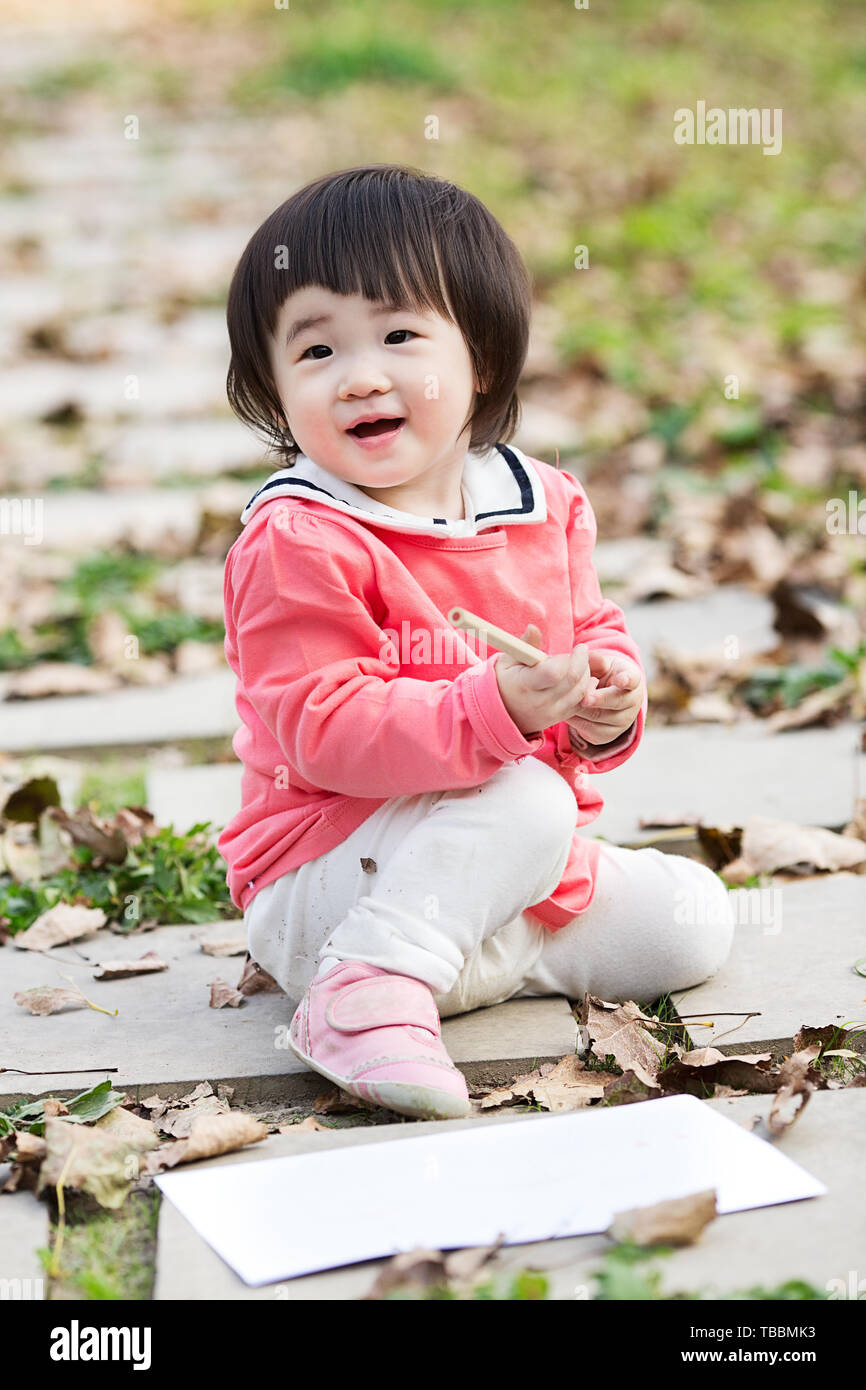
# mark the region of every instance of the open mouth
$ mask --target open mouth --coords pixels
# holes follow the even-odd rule
[[[403,417],[384,417],[373,421],[362,422],[348,431],[357,437],[362,438],[389,433],[397,430],[405,421]]]

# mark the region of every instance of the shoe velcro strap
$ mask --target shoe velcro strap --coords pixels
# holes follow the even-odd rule
[[[337,1031],[349,1033],[385,1026],[412,1025],[423,1027],[439,1034],[439,1015],[430,989],[423,982],[393,975],[367,978],[347,985],[330,1000],[325,1011],[326,1022]]]

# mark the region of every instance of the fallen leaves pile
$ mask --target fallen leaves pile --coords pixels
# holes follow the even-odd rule
[[[853,1033],[832,1025],[822,1028],[804,1026],[795,1034],[793,1055],[777,1064],[770,1053],[727,1054],[713,1047],[688,1050],[670,1034],[683,1025],[662,1024],[657,1017],[645,1014],[635,1002],[613,1003],[586,994],[578,1016],[585,1047],[582,1055],[566,1055],[556,1063],[546,1063],[503,1086],[473,1095],[479,1113],[506,1106],[527,1103],[549,1112],[573,1111],[599,1103],[606,1105],[627,1104],[685,1092],[704,1098],[730,1097],[758,1093],[775,1096],[765,1125],[772,1137],[780,1136],[802,1110],[814,1090],[866,1085],[866,1058],[843,1043],[853,1040]],[[821,1069],[826,1058],[845,1058],[863,1068],[847,1083]]]
[[[147,1186],[153,1175],[174,1166],[231,1152],[267,1137],[268,1127],[247,1112],[229,1107],[231,1088],[223,1088],[218,1096],[206,1081],[181,1098],[145,1097],[139,1105],[127,1094],[113,1090],[108,1079],[67,1102],[53,1097],[17,1104],[0,1113],[0,1164],[11,1163],[11,1170],[0,1188],[0,1194],[28,1188],[40,1195],[46,1187],[72,1188],[90,1194],[103,1207],[116,1210],[134,1190]]]

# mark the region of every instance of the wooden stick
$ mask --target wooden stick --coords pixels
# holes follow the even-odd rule
[[[484,639],[487,643],[500,650],[517,662],[529,665],[534,665],[547,658],[547,653],[516,637],[464,609],[455,607],[447,615],[450,622],[458,628],[473,632]]]

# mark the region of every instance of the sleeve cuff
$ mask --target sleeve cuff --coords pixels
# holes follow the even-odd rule
[[[511,761],[536,751],[544,744],[544,733],[524,736],[512,720],[503,702],[496,677],[495,663],[501,653],[497,653],[480,665],[470,667],[466,673],[465,703],[468,716],[476,732],[488,750],[503,761]]]

